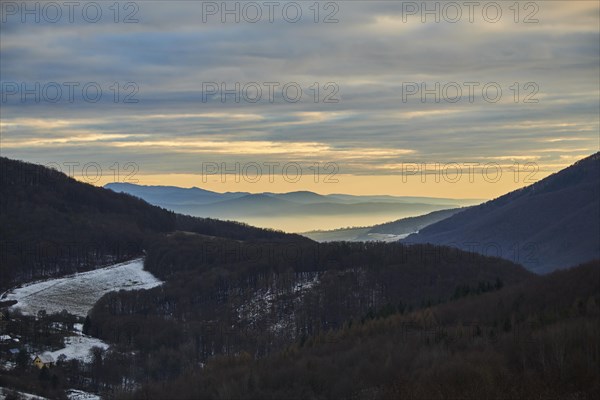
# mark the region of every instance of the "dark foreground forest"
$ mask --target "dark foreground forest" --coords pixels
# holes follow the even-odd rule
[[[184,216],[144,203],[141,199],[84,184],[39,166],[0,158],[2,169],[1,231],[4,256],[0,268],[3,289],[41,277],[54,277],[101,266],[112,262],[144,256],[144,267],[165,283],[149,290],[111,292],[99,299],[85,320],[65,313],[28,316],[4,308],[1,329],[19,337],[37,350],[60,350],[63,338],[76,322],[82,323],[84,332],[111,344],[108,350],[93,348],[90,363],[60,359],[53,368],[38,370],[30,364],[30,353],[24,345],[13,358],[16,368],[0,373],[0,386],[52,398],[67,399],[66,390],[75,388],[98,394],[107,399],[234,398],[300,399],[497,398],[596,398],[600,393],[600,261],[596,260],[541,277],[510,261],[431,244],[337,243],[320,244],[303,237],[230,222]]]
[[[342,328],[321,333],[305,341],[298,341],[284,350],[265,358],[257,359],[245,352],[238,355],[217,357],[202,369],[193,369],[172,382],[150,383],[132,396],[123,397],[136,399],[159,398],[282,399],[356,398],[365,399],[445,399],[450,398],[483,399],[591,399],[600,396],[600,262],[594,262],[492,292],[467,296],[455,301],[406,313],[391,312],[348,321]]]

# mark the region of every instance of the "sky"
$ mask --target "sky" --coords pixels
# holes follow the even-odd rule
[[[0,33],[0,155],[50,165],[81,180],[98,185],[114,181],[204,188],[217,191],[283,192],[308,189],[320,193],[383,194],[488,199],[531,183],[599,150],[600,46],[599,3],[595,1],[476,2],[472,9],[468,2],[317,1],[198,2],[192,1],[78,2],[73,7],[64,2],[2,2]]]

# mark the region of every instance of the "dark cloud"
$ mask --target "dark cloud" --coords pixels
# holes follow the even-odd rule
[[[500,23],[475,22],[439,23],[402,22],[402,5],[393,2],[339,1],[338,23],[314,23],[307,2],[301,3],[304,14],[299,23],[288,23],[279,16],[273,23],[220,23],[218,16],[202,22],[202,2],[147,2],[138,2],[137,24],[114,23],[108,13],[95,25],[78,18],[72,23],[23,23],[9,15],[2,27],[0,66],[3,89],[12,82],[28,84],[58,82],[97,83],[103,90],[102,99],[95,104],[76,97],[75,102],[21,102],[17,94],[2,102],[2,154],[38,161],[92,157],[96,159],[133,158],[147,164],[147,169],[156,172],[195,172],[199,155],[204,159],[324,159],[348,164],[348,171],[358,174],[385,173],[369,167],[406,160],[464,160],[529,156],[555,166],[566,163],[560,155],[587,154],[598,150],[598,96],[599,92],[598,5],[593,2],[540,2],[539,24],[515,24],[507,13]],[[471,104],[465,96],[458,103],[421,101],[417,95],[404,103],[402,93],[405,82],[434,83],[495,82],[504,90],[501,102],[487,103],[479,93]],[[231,95],[226,103],[203,92],[203,82],[225,82],[229,88],[251,82],[299,83],[305,96],[297,103],[286,102],[279,88],[272,103],[267,100],[266,90],[258,103],[234,102]],[[536,83],[538,104],[523,104],[528,82]],[[138,103],[124,104],[122,97],[130,93],[122,87],[132,81],[136,86]],[[323,103],[330,81],[336,84],[338,103]],[[258,142],[250,156],[239,152],[234,143]],[[260,155],[261,142],[267,147],[290,146],[287,154],[276,150]],[[119,83],[120,102],[114,103],[114,82]],[[519,103],[513,101],[515,81],[519,84]],[[319,102],[314,102],[314,82],[319,86]],[[361,158],[361,149],[375,149]]]

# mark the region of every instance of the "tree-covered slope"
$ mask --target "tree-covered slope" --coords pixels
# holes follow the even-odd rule
[[[600,396],[600,356],[598,319],[600,315],[600,265],[598,261],[544,276],[536,276],[523,283],[478,295],[470,295],[455,301],[410,312],[399,312],[351,320],[339,329],[321,333],[305,341],[298,341],[280,352],[258,359],[245,352],[214,359],[203,368],[191,369],[177,379],[164,383],[149,382],[135,393],[122,398],[149,399],[167,397],[175,399],[201,398],[206,399],[429,399],[528,399],[533,398],[556,399],[563,398],[592,399]]]
[[[600,257],[600,153],[596,153],[532,185],[505,195],[481,205],[469,208],[451,217],[426,227],[419,232],[403,240],[408,243],[427,243],[451,245],[460,248],[510,259],[537,273],[546,273],[559,268],[564,268]]]
[[[155,236],[177,230],[185,230],[215,236],[221,236],[236,239],[261,238],[292,240],[307,240],[297,236],[252,227],[239,223],[189,217],[176,214],[124,193],[118,193],[77,181],[57,171],[42,166],[0,157],[0,289],[5,289],[15,284],[46,276],[55,276],[93,268],[100,265],[124,260],[141,255],[149,240]]]

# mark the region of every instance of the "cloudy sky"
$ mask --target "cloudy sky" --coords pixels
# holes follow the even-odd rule
[[[144,184],[170,184],[226,190],[271,191],[312,190],[320,193],[395,194],[490,198],[550,174],[599,149],[599,96],[600,78],[599,3],[566,1],[506,2],[480,2],[472,9],[463,2],[429,2],[426,11],[421,2],[363,1],[309,2],[226,2],[160,1],[118,2],[80,2],[72,10],[61,1],[20,3],[2,2],[0,66],[2,88],[1,155],[56,166],[67,172],[74,162],[74,176],[97,184],[128,179]],[[96,167],[102,168],[102,179],[96,179]],[[256,180],[257,164],[264,174]],[[80,176],[87,163],[87,176]],[[302,179],[295,178],[300,167]]]

